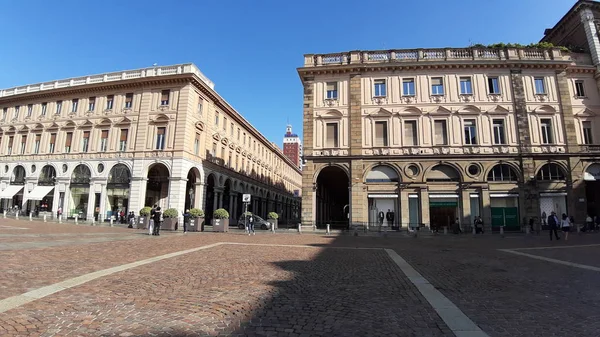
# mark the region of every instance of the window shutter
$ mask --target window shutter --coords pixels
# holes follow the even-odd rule
[[[159,127],[157,130],[157,135],[164,135],[166,130],[164,127]]]
[[[84,139],[89,139],[90,135],[90,131],[84,131],[83,136]]]
[[[432,85],[442,85],[442,78],[433,78],[431,79],[432,81]]]
[[[131,103],[133,99],[133,95],[132,93],[128,93],[127,95],[126,93],[126,103]]]
[[[161,101],[168,101],[169,98],[170,90],[163,90],[161,93]]]
[[[128,131],[128,129],[121,129],[120,140],[121,141],[127,141]]]
[[[327,147],[336,147],[337,145],[337,124],[333,123],[329,123],[328,125],[327,123],[327,136],[326,134],[327,140]]]
[[[108,137],[108,130],[102,130],[101,134],[101,138],[103,139],[107,139]]]
[[[56,133],[52,133],[50,139],[50,143],[53,144],[55,143],[56,139]]]
[[[36,137],[36,142],[39,142],[41,139],[41,134],[37,134]]]
[[[404,123],[405,139],[405,145],[416,145],[415,142],[415,127],[416,123],[413,121],[408,121]]]
[[[383,122],[376,122],[375,125],[375,145],[378,146],[384,146],[384,132],[385,123]]]
[[[66,135],[65,146],[70,147],[72,142],[72,132],[68,132]]]

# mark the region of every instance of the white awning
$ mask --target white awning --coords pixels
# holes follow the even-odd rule
[[[27,200],[41,200],[46,197],[47,194],[54,189],[54,186],[37,186],[27,195]]]
[[[12,199],[14,195],[15,195],[20,191],[22,190],[24,186],[22,185],[8,185],[7,188],[0,192],[0,199]]]
[[[368,194],[368,198],[398,198],[398,195],[396,194]]]
[[[460,196],[457,194],[430,194],[429,197],[430,199],[441,198],[457,198]]]
[[[508,193],[490,193],[490,198],[512,198],[520,196],[518,195],[520,194]]]

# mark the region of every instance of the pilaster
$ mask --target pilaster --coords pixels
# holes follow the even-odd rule
[[[600,42],[597,31],[595,23],[595,19],[592,10],[585,8],[587,9],[582,10],[580,14],[581,21],[585,32],[588,44],[589,49],[592,59],[594,65],[598,65],[600,62]]]
[[[304,135],[303,140],[303,149],[305,154],[311,155],[314,143],[313,144],[314,128],[314,87],[315,85],[313,77],[304,77],[303,80],[304,87],[303,102],[303,131]]]
[[[185,201],[186,191],[187,179],[183,178],[175,177],[169,179],[169,198],[167,203],[166,208],[173,208],[177,209],[180,214],[185,211]]]
[[[350,184],[350,224],[366,224],[368,221],[367,202],[367,198],[365,190],[365,186],[362,180],[363,172],[363,159],[357,159],[351,161],[350,177],[351,175]]]
[[[351,74],[349,83],[350,87],[349,94],[349,135],[350,155],[354,156],[362,154],[362,124],[361,101],[362,94],[361,91],[361,74]],[[341,133],[345,133],[345,130],[341,130]]]
[[[430,215],[429,196],[428,189],[425,187],[420,189],[419,197],[421,208],[421,223],[426,224],[424,225],[430,228],[431,228],[430,221]]]
[[[461,192],[462,213],[460,222],[461,228],[463,231],[468,229],[472,227],[474,219],[473,215],[471,213],[471,204],[470,195],[472,191],[464,189]]]
[[[302,197],[301,222],[307,224],[311,224],[315,222],[316,198],[316,193],[314,189],[313,177],[315,173],[313,161],[308,160],[302,172]],[[283,204],[282,206],[282,212],[283,210]]]

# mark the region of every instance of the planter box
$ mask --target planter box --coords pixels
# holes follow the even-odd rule
[[[147,229],[149,224],[150,217],[148,216],[139,216],[137,219],[136,224],[136,228],[139,229]]]
[[[213,232],[228,232],[229,224],[229,219],[212,219]]]
[[[177,230],[178,224],[178,219],[176,218],[164,218],[163,222],[161,226],[161,229],[170,230]]]
[[[278,219],[268,219],[267,222],[270,223],[272,228],[278,229]]]
[[[201,218],[192,218],[189,225],[188,226],[187,231],[195,232],[199,232],[204,230],[204,217],[199,217]]]

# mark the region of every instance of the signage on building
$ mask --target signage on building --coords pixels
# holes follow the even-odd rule
[[[251,200],[251,194],[243,194],[242,199],[243,202],[245,203],[249,203]]]

